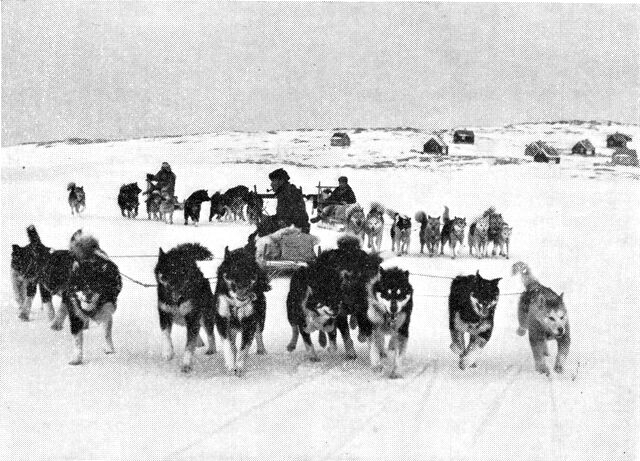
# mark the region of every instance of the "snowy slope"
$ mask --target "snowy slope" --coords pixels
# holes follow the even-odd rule
[[[640,241],[640,172],[636,167],[609,167],[605,136],[618,130],[639,138],[638,127],[590,123],[520,124],[501,128],[476,128],[476,146],[450,145],[451,159],[427,162],[418,152],[430,133],[403,130],[348,130],[353,145],[346,149],[327,146],[331,131],[239,132],[76,145],[63,143],[2,148],[2,272],[0,318],[5,328],[0,337],[0,458],[5,459],[387,459],[440,460],[637,459],[639,419],[638,380]],[[197,228],[146,221],[121,219],[115,200],[121,183],[137,181],[142,186],[145,172],[154,172],[166,159],[178,176],[176,191],[181,199],[196,189],[222,190],[238,184],[255,185],[262,192],[268,187],[267,172],[284,165],[297,185],[311,193],[319,181],[332,185],[340,174],[347,174],[361,204],[376,200],[411,215],[420,209],[438,217],[446,203],[454,215],[472,217],[494,204],[514,229],[510,259],[477,260],[464,255],[460,259],[420,257],[415,233],[409,257],[398,258],[391,254],[389,236],[383,242],[385,266],[397,265],[411,271],[416,297],[404,379],[392,381],[370,370],[365,344],[355,344],[359,357],[355,362],[344,361],[341,339],[337,357],[323,351],[320,364],[305,361],[301,342],[294,354],[285,352],[290,333],[285,307],[288,279],[275,279],[267,299],[266,356],[250,356],[247,375],[239,379],[225,373],[221,357],[198,354],[193,374],[180,374],[178,361],[162,361],[155,290],[125,281],[114,322],[115,355],[104,355],[101,327],[93,326],[86,335],[85,365],[67,366],[73,348],[69,331],[52,332],[37,299],[31,323],[19,322],[8,273],[11,243],[27,244],[25,226],[34,223],[46,245],[64,248],[72,232],[81,227],[93,232],[124,273],[146,283],[153,283],[154,254],[184,241],[199,241],[221,257],[225,246],[241,246],[253,228],[245,224],[205,222]],[[542,282],[565,294],[573,335],[567,373],[549,380],[535,373],[528,340],[515,335],[518,280],[510,276],[510,265],[517,260],[527,261]],[[494,333],[476,369],[461,371],[449,349],[447,310],[448,280],[423,275],[451,276],[479,271],[486,277],[503,277]],[[594,158],[564,156],[560,165],[532,164],[523,157],[524,145],[541,138],[566,152],[576,141],[589,137],[600,154]],[[70,217],[65,188],[69,180],[85,186],[89,205],[83,218]],[[313,227],[326,249],[335,243],[335,232]],[[176,327],[173,334],[178,358],[184,348],[184,329]],[[215,263],[203,268],[209,277],[215,270]],[[150,255],[145,258],[120,258],[125,255]],[[443,135],[450,142],[452,130]]]

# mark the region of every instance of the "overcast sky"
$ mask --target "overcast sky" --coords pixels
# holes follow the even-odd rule
[[[634,5],[580,4],[286,3],[132,2],[50,2],[2,0],[2,145],[73,137],[112,138],[234,130],[402,126],[422,128],[501,125],[515,122],[569,119],[598,119],[638,123],[640,88],[640,9]]]

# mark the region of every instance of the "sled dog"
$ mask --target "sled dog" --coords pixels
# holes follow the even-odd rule
[[[172,324],[186,325],[187,331],[186,345],[182,363],[182,371],[188,374],[192,369],[193,355],[198,344],[200,325],[204,326],[208,341],[207,355],[214,354],[216,350],[214,331],[215,315],[213,308],[213,296],[209,282],[204,276],[195,262],[209,259],[213,256],[208,249],[197,243],[185,243],[177,246],[165,253],[160,247],[158,261],[154,271],[157,283],[159,322],[163,337],[163,357],[167,360],[171,360],[175,354],[171,337]]]
[[[420,223],[420,253],[424,253],[424,246],[426,245],[430,257],[431,257],[437,254],[440,240],[440,216],[436,217],[431,217],[430,215],[426,215],[424,211],[418,211],[415,217],[416,221]]]
[[[83,186],[77,186],[73,181],[68,184],[67,190],[69,191],[68,202],[71,209],[72,215],[77,214],[79,215],[85,209],[86,205],[86,198]]]
[[[520,274],[525,290],[520,297],[518,305],[518,315],[519,327],[517,331],[518,335],[522,336],[529,330],[529,340],[533,355],[536,371],[549,376],[550,371],[545,361],[545,356],[549,355],[547,342],[553,340],[557,341],[557,354],[554,369],[557,373],[563,373],[570,346],[570,330],[567,312],[562,293],[558,296],[554,291],[538,282],[527,265],[522,262],[518,262],[513,265],[512,270],[513,275]]]
[[[449,327],[452,340],[451,349],[459,358],[459,368],[464,369],[470,366],[475,366],[476,361],[482,349],[490,339],[494,323],[494,316],[499,296],[498,279],[488,280],[482,278],[478,271],[476,275],[458,276],[452,281],[449,299]],[[465,345],[465,333],[469,333],[469,342]]]

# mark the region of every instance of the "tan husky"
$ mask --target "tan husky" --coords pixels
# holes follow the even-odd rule
[[[563,372],[570,345],[570,331],[567,311],[563,299],[563,294],[557,295],[553,290],[540,284],[532,274],[528,266],[522,262],[518,262],[513,265],[512,271],[513,275],[520,274],[525,288],[519,300],[518,313],[519,327],[517,331],[518,335],[522,336],[529,330],[529,341],[532,349],[536,371],[549,376],[550,372],[544,357],[549,355],[546,341],[553,340],[557,341],[558,349],[554,369],[558,374]]]

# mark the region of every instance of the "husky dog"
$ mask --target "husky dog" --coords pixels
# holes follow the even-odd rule
[[[159,210],[162,199],[160,191],[159,191],[148,177],[147,181],[147,188],[143,195],[147,195],[147,198],[145,199],[146,207],[148,215],[148,219],[160,220],[161,218]]]
[[[215,215],[217,220],[219,220],[223,217],[227,219],[237,220],[238,219],[245,220],[244,211],[244,207],[247,203],[247,201],[249,190],[246,186],[239,185],[229,189],[223,194],[219,192],[214,193],[210,198],[211,204],[209,219],[210,223]]]
[[[384,230],[384,208],[380,203],[375,202],[371,204],[371,208],[365,219],[364,227],[364,231],[368,241],[368,248],[375,252],[381,252],[381,246]]]
[[[364,211],[361,205],[357,203],[352,203],[354,204],[345,205],[345,223],[344,232],[357,236],[361,243],[364,242],[365,230],[365,216]]]
[[[258,225],[262,221],[264,212],[264,203],[263,199],[260,195],[252,191],[247,194],[247,217],[250,224]]]
[[[407,254],[410,246],[411,234],[411,218],[405,215],[395,213],[390,233],[392,242],[392,251],[398,251],[398,256],[405,254]]]
[[[30,225],[27,229],[29,244],[23,247],[15,244],[12,246],[11,265],[11,276],[15,299],[18,305],[19,312],[18,317],[24,321],[28,321],[33,301],[41,275],[41,271],[49,257],[51,249],[43,245],[37,232],[34,226]],[[53,320],[55,313],[52,306],[50,297],[47,291],[41,284],[40,289],[43,305],[47,305],[47,310],[50,320]]]
[[[201,204],[206,201],[209,201],[210,199],[206,190],[198,190],[190,195],[184,202],[184,225],[188,225],[188,220],[191,219],[195,226],[198,226],[200,216],[201,208]]]
[[[76,212],[79,215],[85,209],[86,205],[85,198],[85,194],[84,190],[82,186],[77,186],[73,181],[68,184],[67,190],[70,191],[68,198],[69,205],[73,216]]]
[[[136,183],[129,183],[121,186],[118,197],[118,204],[121,210],[122,217],[135,218],[138,214],[139,203],[138,194],[140,194],[141,190]]]
[[[430,257],[434,256],[438,251],[438,247],[440,239],[440,216],[436,217],[427,216],[423,211],[417,211],[415,217],[416,221],[421,224],[420,233],[420,253],[424,253],[424,246],[426,245]]]
[[[494,243],[492,253],[495,257],[496,251],[496,241],[499,248],[499,255],[509,259],[509,249],[510,239],[513,229],[512,227],[509,227],[507,223],[503,223],[502,227]]]
[[[175,196],[171,196],[168,191],[163,191],[161,194],[162,199],[159,210],[161,218],[165,223],[169,224],[173,224],[173,214],[177,206],[177,199]]]
[[[477,257],[479,258],[488,257],[489,229],[489,216],[483,216],[479,219],[470,225],[468,237],[469,253],[472,256],[475,248]]]
[[[499,295],[498,283],[500,279],[487,280],[482,278],[478,271],[476,275],[458,276],[453,280],[449,297],[449,325],[452,341],[451,350],[460,357],[459,368],[464,369],[470,366],[474,366],[481,350],[489,340],[493,329],[494,317]],[[469,333],[469,342],[465,347],[465,332]]]
[[[518,315],[519,327],[516,334],[522,336],[529,330],[529,339],[535,364],[535,370],[549,376],[550,371],[545,361],[545,356],[549,355],[547,342],[554,339],[557,343],[557,354],[554,369],[557,373],[562,373],[570,347],[570,330],[567,310],[563,300],[563,292],[559,295],[549,288],[539,283],[525,263],[519,261],[513,265],[512,270],[513,275],[519,274],[526,289],[520,297],[518,307]]]
[[[347,321],[345,315],[340,316],[341,298],[339,291],[335,288],[340,285],[340,274],[330,265],[326,265],[326,257],[310,263],[308,267],[301,267],[292,275],[289,292],[287,296],[287,317],[292,329],[292,337],[287,347],[288,352],[295,350],[299,334],[302,336],[309,360],[314,361],[320,361],[313,345],[310,334],[316,330],[320,331],[319,336],[321,347],[326,346],[325,332],[330,336],[330,347],[333,352],[337,352],[336,331],[339,322],[341,328],[348,331]]]
[[[226,246],[224,259],[217,271],[217,282],[214,297],[214,310],[218,332],[222,339],[225,364],[228,370],[238,376],[242,374],[249,349],[255,335],[257,343],[257,354],[266,354],[262,338],[266,315],[266,299],[265,292],[270,289],[267,279],[266,274],[257,263],[254,255],[242,248],[230,252]],[[239,333],[241,341],[239,352],[236,346],[236,338]]]
[[[449,242],[452,254],[452,259],[456,258],[456,246],[458,242],[463,246],[464,236],[464,230],[466,226],[466,218],[454,217],[453,221],[449,217],[449,209],[445,205],[445,210],[443,216],[443,225],[441,233],[441,250],[440,254],[443,255],[445,244]]]
[[[161,330],[163,334],[163,357],[167,360],[171,360],[174,355],[174,350],[171,335],[172,326],[174,322],[180,325],[186,325],[187,331],[187,339],[182,364],[182,371],[186,373],[192,371],[193,354],[198,343],[200,326],[204,326],[208,341],[207,355],[214,354],[216,350],[214,331],[215,315],[213,308],[214,299],[209,282],[204,276],[195,262],[209,259],[213,256],[208,249],[196,243],[185,243],[177,246],[165,253],[160,247],[158,261],[154,271],[157,284],[159,321]]]
[[[76,256],[76,260],[73,264],[69,282],[68,291],[69,304],[63,304],[64,308],[68,307],[71,332],[74,338],[74,355],[69,364],[78,365],[82,363],[83,357],[83,330],[88,328],[89,321],[104,324],[104,329],[106,346],[104,350],[107,355],[115,352],[112,339],[112,317],[116,309],[117,298],[122,288],[121,277],[117,266],[100,250],[97,240],[93,237],[84,233],[80,230],[73,235],[70,245],[70,253]]]
[[[378,275],[382,259],[375,253],[369,254],[360,248],[360,241],[355,235],[345,234],[338,239],[338,248],[322,252],[311,266],[311,272],[301,272],[292,282],[288,301],[288,309],[297,312],[304,312],[304,306],[313,306],[314,300],[319,299],[315,305],[322,304],[327,321],[336,313],[335,326],[340,332],[343,339],[347,359],[352,360],[358,358],[349,331],[348,319],[350,315],[353,329],[360,321],[365,322],[368,301],[367,288]],[[290,351],[295,350],[299,331],[302,335],[310,357],[314,361],[317,357],[309,338],[303,332],[292,325],[292,338],[287,348]],[[335,329],[329,332],[332,350],[337,350]],[[337,314],[331,289],[339,296],[339,310]],[[311,304],[305,298],[305,284],[310,290]],[[321,329],[320,338],[321,346],[326,339]],[[364,342],[364,335],[360,339]]]
[[[366,313],[366,321],[360,324],[361,333],[367,338],[369,343],[371,365],[377,372],[382,370],[381,358],[385,356],[384,349],[384,335],[390,335],[389,349],[394,351],[393,365],[390,375],[391,379],[399,377],[398,371],[402,364],[402,360],[406,351],[409,334],[409,326],[413,303],[413,289],[409,281],[409,272],[395,268],[381,269],[378,278],[371,280],[368,289],[368,305]]]

